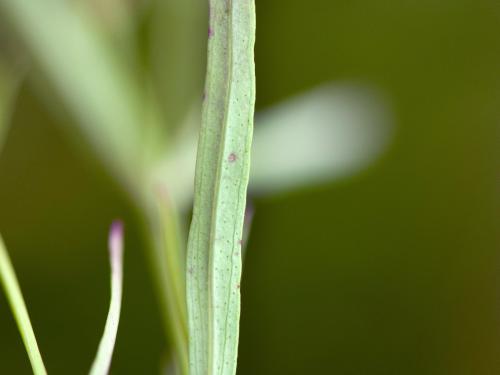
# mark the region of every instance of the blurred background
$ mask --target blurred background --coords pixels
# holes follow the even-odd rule
[[[238,374],[332,374],[353,375],[424,374],[487,375],[500,373],[500,236],[499,232],[500,50],[500,5],[494,0],[385,1],[345,0],[257,0],[257,113],[272,113],[278,104],[329,84],[342,99],[342,88],[364,87],[372,99],[348,107],[355,116],[365,112],[368,119],[382,116],[380,131],[358,144],[358,154],[378,141],[377,151],[349,170],[288,189],[250,193],[255,213],[246,255],[242,285],[242,316]],[[4,70],[4,88],[12,77],[20,76],[10,118],[10,126],[0,158],[0,227],[17,272],[47,369],[52,374],[84,374],[89,370],[104,324],[110,290],[106,246],[108,226],[115,217],[122,217],[126,224],[125,282],[122,314],[112,374],[158,374],[167,349],[148,265],[144,255],[145,241],[136,211],[127,194],[86,142],[71,130],[78,121],[43,63],[36,58],[9,10],[10,0],[0,0],[0,52]],[[173,130],[202,94],[206,49],[206,3],[196,0],[91,1],[75,0],[109,36],[108,43],[132,69],[139,82],[156,95],[162,118]],[[30,374],[31,368],[3,293],[0,297],[0,374]],[[279,136],[273,144],[277,158],[300,149],[279,142]],[[93,77],[93,67],[86,65],[71,76]],[[65,24],[45,24],[64,36]],[[310,117],[311,137],[317,137],[314,113]]]

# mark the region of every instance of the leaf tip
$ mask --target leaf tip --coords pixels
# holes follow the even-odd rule
[[[122,262],[123,246],[123,240],[124,226],[122,220],[115,220],[112,224],[110,229],[109,236],[109,244],[110,258],[113,272],[119,269]]]

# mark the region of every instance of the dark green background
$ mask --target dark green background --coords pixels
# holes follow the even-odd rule
[[[499,234],[500,48],[500,3],[490,0],[363,1],[359,0],[259,0],[257,44],[258,108],[263,108],[326,81],[352,81],[371,84],[383,91],[393,108],[397,134],[385,155],[370,168],[349,179],[277,197],[255,199],[256,215],[246,258],[242,287],[243,303],[239,374],[326,374],[381,375],[420,374],[487,375],[500,374],[500,238]],[[46,364],[50,374],[85,374],[90,365],[101,333],[107,309],[109,275],[105,245],[110,220],[122,216],[127,223],[124,306],[112,374],[157,374],[165,344],[135,216],[125,197],[97,161],[71,144],[55,123],[69,121],[65,116],[55,117],[31,85],[24,86],[14,116],[14,127],[0,159],[0,229],[10,250],[21,283]],[[31,369],[3,294],[0,298],[0,374],[29,374]]]

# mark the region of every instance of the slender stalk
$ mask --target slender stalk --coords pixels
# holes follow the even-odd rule
[[[168,364],[177,369],[177,374],[188,375],[188,356],[187,321],[184,274],[185,264],[180,237],[181,232],[178,215],[165,189],[157,187],[156,192],[146,206],[138,207],[141,213],[144,236],[147,242],[147,253],[160,310],[165,335],[173,350],[172,363]]]
[[[167,280],[163,281],[168,292],[168,304],[169,318],[172,334],[172,339],[175,350],[177,365],[180,374],[184,375],[188,375],[188,349],[187,318],[185,292],[185,281],[183,276],[185,273],[185,264],[180,237],[180,229],[178,221],[178,214],[174,208],[173,203],[168,200],[166,196],[164,201],[160,203],[160,220],[162,227],[163,240],[162,242],[165,255],[165,263]]]
[[[38,346],[26,307],[17,278],[3,241],[0,235],[0,280],[14,316],[32,366],[33,371],[35,375],[45,375],[47,374]]]
[[[117,221],[112,224],[109,236],[109,247],[111,271],[111,297],[109,310],[102,338],[99,346],[98,351],[90,371],[90,375],[104,375],[108,374],[115,345],[119,322],[121,308],[123,277],[123,224]]]

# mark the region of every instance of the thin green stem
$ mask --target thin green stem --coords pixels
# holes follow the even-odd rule
[[[111,294],[110,305],[104,331],[95,360],[90,371],[90,375],[106,375],[109,371],[116,340],[120,316],[122,295],[123,275],[123,224],[119,221],[115,221],[111,228],[109,238],[109,249],[111,272]]]
[[[187,322],[184,275],[185,263],[182,250],[179,221],[178,215],[167,195],[163,191],[159,194],[154,196],[154,198],[143,212],[145,220],[145,237],[148,242],[148,250],[150,264],[166,335],[173,347],[174,356],[173,360],[180,375],[188,375],[188,355]]]
[[[0,279],[15,319],[23,341],[35,375],[45,375],[47,374],[37,343],[24,300],[14,270],[4,243],[0,235]]]
[[[170,301],[169,307],[174,345],[177,355],[181,374],[188,375],[188,348],[187,317],[185,293],[185,260],[183,254],[180,237],[180,231],[177,213],[172,204],[166,202],[160,206],[160,213],[163,230],[165,255],[168,281],[166,281],[166,286],[169,290]]]

